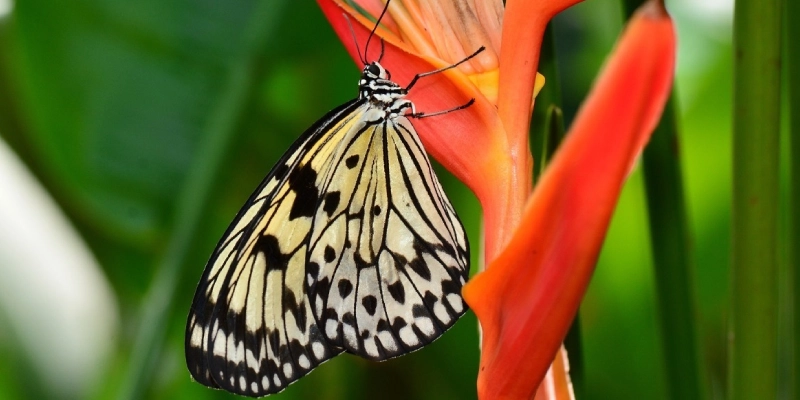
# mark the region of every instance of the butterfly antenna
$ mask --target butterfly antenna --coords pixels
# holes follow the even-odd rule
[[[358,54],[359,58],[363,65],[366,65],[367,63],[364,56],[362,54],[359,47],[358,41],[355,34],[353,26],[350,20],[350,19],[346,13],[342,13],[347,22]]]
[[[406,90],[410,90],[416,83],[418,79],[435,74],[443,72],[450,69],[454,68],[463,63],[475,57],[484,50],[485,50],[485,46],[481,46],[479,49],[470,55],[459,61],[446,67],[431,71],[415,75],[411,82],[407,85]]]
[[[368,54],[368,47],[372,38],[374,35],[382,19],[386,13],[388,9],[391,0],[387,0],[386,4],[376,22],[375,25],[369,35],[365,46],[364,57],[366,58]],[[383,41],[381,41],[382,46],[381,57],[383,53]]]

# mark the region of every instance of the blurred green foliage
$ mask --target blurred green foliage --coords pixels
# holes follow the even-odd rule
[[[122,323],[116,350],[90,397],[115,398],[122,383],[145,299],[174,227],[176,204],[192,168],[203,162],[202,140],[222,129],[234,134],[191,252],[181,273],[167,324],[157,327],[167,335],[151,384],[141,390],[146,399],[205,399],[233,397],[192,382],[183,362],[183,336],[186,313],[206,259],[238,208],[294,139],[327,111],[355,96],[358,72],[314,2],[279,2],[267,13],[257,12],[261,2],[255,0],[197,1],[24,0],[15,3],[12,13],[0,18],[0,133],[53,195],[98,258],[119,302]],[[677,86],[682,155],[695,255],[701,343],[710,393],[718,399],[724,387],[727,280],[730,220],[730,19],[690,11],[685,3],[675,4],[674,14],[681,42]],[[626,186],[581,313],[585,399],[666,399],[642,175],[636,171]],[[274,398],[366,399],[371,398],[474,398],[479,355],[477,321],[470,312],[448,334],[419,352],[380,364],[345,355],[333,359]],[[553,24],[567,127],[623,24],[618,3],[590,0],[558,16]],[[0,325],[0,398],[40,398],[58,392],[58,388],[43,388],[41,378],[14,343],[14,336]],[[439,167],[439,174],[468,231],[477,265],[480,234],[480,207],[467,189]],[[238,77],[248,85],[231,99],[231,82]],[[233,117],[220,124],[220,110],[226,110]]]

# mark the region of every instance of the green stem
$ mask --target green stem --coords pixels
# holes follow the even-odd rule
[[[692,257],[680,162],[680,155],[673,96],[667,104],[660,122],[643,154],[643,169],[645,180],[653,261],[662,345],[667,376],[669,398],[684,399],[704,399],[696,327],[696,307]]]
[[[800,381],[800,114],[795,110],[800,110],[800,43],[795,39],[800,37],[800,25],[795,22],[800,16],[800,3],[796,0],[786,0],[785,29],[786,72],[788,93],[788,105],[786,109],[795,111],[789,113],[790,162],[790,200],[789,204],[790,226],[790,234],[786,248],[789,250],[789,264],[794,277],[793,286],[791,290],[794,297],[794,380],[794,398],[800,395],[800,390],[797,386]]]
[[[232,63],[217,107],[213,109],[202,146],[195,157],[196,165],[190,172],[176,204],[176,221],[164,255],[158,265],[153,285],[144,299],[142,315],[118,398],[123,399],[141,399],[154,376],[166,336],[168,323],[171,319],[176,290],[185,265],[199,231],[199,226],[205,215],[214,186],[226,155],[234,139],[238,122],[251,91],[255,86],[253,73],[256,55],[260,50],[269,30],[277,25],[280,8],[283,3],[265,2],[256,10],[247,33],[251,46],[240,59]],[[185,314],[181,314],[178,318],[185,318]]]
[[[776,399],[777,381],[778,287],[777,283],[778,265],[779,148],[780,100],[781,0],[737,0],[735,4],[734,29],[733,192],[731,290],[732,303],[728,374],[729,399]]]

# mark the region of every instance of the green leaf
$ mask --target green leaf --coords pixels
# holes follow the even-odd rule
[[[734,82],[733,169],[732,260],[731,271],[732,291],[731,326],[729,346],[728,382],[730,399],[758,399],[777,398],[778,279],[779,261],[778,227],[779,215],[779,154],[781,68],[782,0],[757,1],[753,0],[736,0],[734,21]]]

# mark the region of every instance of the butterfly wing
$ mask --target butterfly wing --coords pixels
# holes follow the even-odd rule
[[[307,276],[310,298],[322,332],[333,345],[372,360],[383,360],[415,350],[436,339],[467,310],[459,293],[468,276],[468,244],[465,232],[434,173],[413,126],[406,117],[384,118],[381,112],[367,105],[361,119],[344,139],[323,179],[324,197],[313,221]]]
[[[262,396],[280,391],[324,361],[345,350],[372,360],[384,360],[419,348],[440,336],[467,310],[459,293],[468,276],[468,245],[465,232],[433,172],[414,129],[405,117],[386,118],[384,112],[366,101],[356,100],[331,112],[312,127],[290,148],[243,207],[215,249],[200,281],[188,319],[186,335],[186,360],[194,379],[206,385],[249,396]]]
[[[307,244],[320,195],[317,168],[329,162],[347,129],[343,129],[360,109],[360,101],[352,101],[330,112],[302,135],[270,172],[237,215],[211,256],[198,286],[188,318],[186,334],[186,359],[190,372],[197,381],[206,385],[249,396],[262,396],[280,391],[321,363],[342,351],[328,343],[317,326],[306,291],[304,280],[307,257]]]

